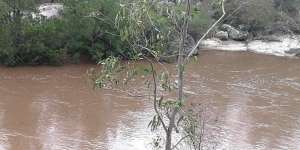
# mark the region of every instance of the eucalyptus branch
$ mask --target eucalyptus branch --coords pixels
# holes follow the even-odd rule
[[[153,94],[154,106],[155,113],[157,114],[159,120],[161,121],[163,128],[167,134],[168,129],[159,111],[158,112],[157,101],[157,85],[156,74],[156,70],[155,72],[153,64],[150,60],[149,62],[151,67],[152,72],[152,76],[154,84]]]
[[[159,58],[156,56],[158,55],[156,55],[152,52],[154,51],[146,47],[141,45],[136,45],[139,47],[147,51],[155,58],[157,62],[159,62]]]
[[[212,30],[215,26],[221,22],[226,15],[225,6],[225,1],[227,0],[222,0],[222,9],[223,15],[209,28],[203,36],[199,39],[197,43],[193,48],[186,58],[185,61],[186,62],[188,61],[191,56],[192,56],[199,46],[203,40]]]
[[[187,135],[183,137],[171,148],[174,149],[184,140],[189,137],[191,136],[189,135]]]
[[[168,72],[168,70],[165,65],[160,62],[158,57],[156,57],[158,56],[153,53],[153,50],[150,49],[141,45],[136,45],[143,49],[149,52],[155,59],[157,63],[163,67],[166,72]],[[144,58],[145,58],[149,61],[151,62],[148,58],[144,56]]]

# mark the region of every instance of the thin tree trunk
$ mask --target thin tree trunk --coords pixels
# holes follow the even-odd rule
[[[165,150],[171,150],[172,146],[172,137],[173,127],[171,126],[170,125],[167,131],[166,137],[166,141]]]
[[[178,60],[177,64],[178,70],[177,72],[178,76],[178,94],[177,99],[176,101],[178,102],[177,105],[181,105],[182,102],[183,104],[183,88],[184,70],[184,54],[185,40],[187,36],[188,24],[188,22],[190,14],[190,0],[187,0],[187,15],[184,19],[184,23],[182,28],[180,32],[180,43],[178,51]],[[168,130],[166,140],[166,145],[165,150],[171,150],[172,148],[172,134],[173,130],[176,126],[175,123],[176,115],[178,114],[179,108],[180,107],[176,106],[175,107],[170,118]]]

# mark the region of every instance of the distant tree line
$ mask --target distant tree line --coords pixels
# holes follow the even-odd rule
[[[124,59],[130,59],[139,54],[130,47],[132,44],[130,40],[124,40],[129,32],[125,25],[116,24],[122,5],[120,3],[133,0],[27,0],[0,0],[0,64],[13,66],[23,64],[28,64],[32,65],[41,64],[63,64],[67,60],[73,62],[79,62],[81,56],[85,56],[94,61],[98,61],[109,56],[118,56]],[[226,0],[226,7],[227,15],[223,22],[237,27],[241,26],[255,36],[262,34],[271,34],[278,31],[285,33],[300,33],[300,18],[299,16],[300,4],[299,0]],[[143,28],[148,31],[140,33],[148,33],[142,38],[149,38],[147,42],[156,42],[154,49],[160,54],[170,46],[170,42],[175,41],[174,37],[166,33],[169,31],[170,22],[166,16],[168,5],[165,5],[161,2],[176,3],[184,3],[184,0],[180,0],[169,1],[151,0],[151,2],[161,3],[161,8],[152,8],[150,16],[152,21],[147,24],[155,23],[156,28]],[[188,31],[195,38],[200,37],[207,28],[215,20],[223,13],[219,10],[218,0],[193,0],[192,16]],[[42,17],[33,17],[30,12],[37,12],[37,7],[42,3],[51,3],[51,2],[64,4],[64,9],[59,18],[46,19]],[[153,34],[161,34],[159,39],[153,39]],[[163,34],[165,38],[160,38]],[[138,2],[143,0],[135,0]],[[138,33],[137,36],[142,36]]]

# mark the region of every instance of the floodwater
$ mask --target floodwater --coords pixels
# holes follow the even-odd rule
[[[68,65],[61,67],[36,67],[0,68],[0,150],[138,150],[151,149],[151,142],[155,136],[147,127],[153,113],[151,99],[139,97],[132,97],[123,92],[108,90],[94,90],[85,77],[87,69],[95,66],[87,64],[79,65]],[[207,102],[212,106],[211,113],[216,116],[218,130],[217,143],[217,149],[234,150],[264,150],[277,149],[296,150],[300,149],[300,60],[296,59],[261,55],[238,52],[217,52],[211,51],[202,53],[199,57],[197,62],[192,63],[187,67],[185,89],[188,101],[203,103]],[[141,87],[130,87],[140,89]]]

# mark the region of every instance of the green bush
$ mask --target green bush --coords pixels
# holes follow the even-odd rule
[[[64,2],[65,8],[63,16],[63,21],[65,25],[65,32],[67,36],[68,41],[66,47],[69,53],[72,57],[76,59],[80,58],[80,55],[86,55],[94,61],[98,61],[109,56],[114,55],[120,55],[121,52],[124,56],[128,50],[125,44],[121,40],[120,34],[114,25],[115,18],[119,10],[119,1],[103,0],[92,0],[80,1],[68,0]]]
[[[226,16],[225,22],[231,24],[235,26],[237,26],[241,24],[249,26],[250,30],[255,31],[260,30],[264,30],[264,27],[270,25],[278,19],[278,15],[277,11],[274,6],[275,6],[273,0],[269,0],[251,1],[235,0],[231,0],[226,3],[227,14],[228,13],[229,14],[227,18]]]
[[[255,35],[258,34],[263,33],[267,30],[274,30],[274,32],[280,28],[287,30],[296,31],[300,32],[299,26],[297,23],[297,19],[300,15],[298,10],[300,9],[300,0],[263,0],[255,1],[233,0],[228,0],[226,3],[226,9],[227,15],[225,18],[224,22],[231,25],[235,26],[244,25],[248,27],[249,31]],[[215,11],[214,18],[218,18],[222,13],[217,5],[212,4],[213,6],[213,10]]]
[[[109,56],[122,54],[125,57],[130,57],[129,47],[121,40],[120,32],[115,27],[114,22],[120,6],[118,1],[104,0],[85,0],[81,1],[75,0],[63,0],[64,8],[62,16],[56,19],[34,19],[21,13],[19,14],[17,19],[8,15],[11,11],[11,9],[1,9],[0,14],[1,23],[0,24],[0,63],[13,66],[23,64],[62,64],[65,57],[71,57],[77,63],[80,59],[81,55],[85,55],[94,61],[98,61]],[[24,0],[18,4],[20,12],[33,10],[22,6],[27,6]],[[6,3],[0,0],[0,5],[6,8]]]
[[[61,17],[54,19],[34,19],[28,16],[26,18],[23,14],[19,14],[18,19],[13,19],[5,14],[11,12],[10,9],[6,10],[1,10],[0,18],[6,18],[9,22],[1,22],[0,37],[0,63],[8,65],[33,64],[59,64],[63,63],[66,57],[72,58],[73,62],[79,62],[82,55],[87,56],[94,61],[99,61],[110,56],[115,56],[122,57],[126,59],[138,58],[141,52],[147,53],[147,51],[138,51],[142,48],[137,45],[148,45],[158,55],[164,52],[177,35],[176,30],[172,28],[172,18],[156,12],[158,8],[154,7],[150,1],[136,1],[133,3],[129,0],[125,2],[128,2],[125,9],[119,0],[84,0],[80,1],[76,0],[61,0],[64,6],[64,9]],[[203,31],[209,23],[209,18],[206,13],[194,13],[192,19],[191,28],[190,32],[199,34],[198,33]],[[183,7],[179,7],[175,6],[175,11],[182,11]],[[20,10],[25,11],[33,10],[21,7]],[[172,5],[169,10],[174,9]],[[132,11],[133,6],[136,10]],[[136,6],[132,5],[136,2]],[[149,16],[145,15],[147,12]]]
[[[3,9],[0,12],[0,63],[11,66],[26,64],[34,65],[37,64],[51,64],[56,65],[62,63],[64,50],[63,51],[64,43],[64,37],[61,26],[61,22],[58,20],[45,20],[37,18],[32,18],[31,14],[26,12],[35,12],[35,4],[33,0],[26,0],[22,1],[12,0],[11,2],[15,4],[15,8],[10,6],[8,1],[4,1],[0,0],[0,4]]]
[[[23,19],[20,30],[17,35],[18,41],[16,44],[14,37],[14,26],[10,23],[2,26],[0,32],[0,57],[1,63],[6,65],[13,66],[23,64],[28,64],[32,65],[41,64],[49,64],[54,65],[61,64],[63,59],[64,49],[63,51],[64,43],[64,38],[62,34],[60,26],[60,22],[56,20],[52,20],[43,22],[37,20],[27,19]]]
[[[24,31],[24,44],[21,46],[20,55],[23,56],[23,62],[27,64],[50,64],[55,65],[62,64],[63,62],[64,55],[65,51],[64,52],[65,39],[63,31],[62,33],[61,22],[58,20],[48,20],[50,21],[45,21],[41,23],[37,22],[29,23],[26,27]]]
[[[207,12],[199,10],[192,12],[192,16],[191,21],[189,27],[189,33],[194,37],[197,39],[200,38],[201,35],[206,32],[209,27],[213,22],[212,18],[211,17]]]

